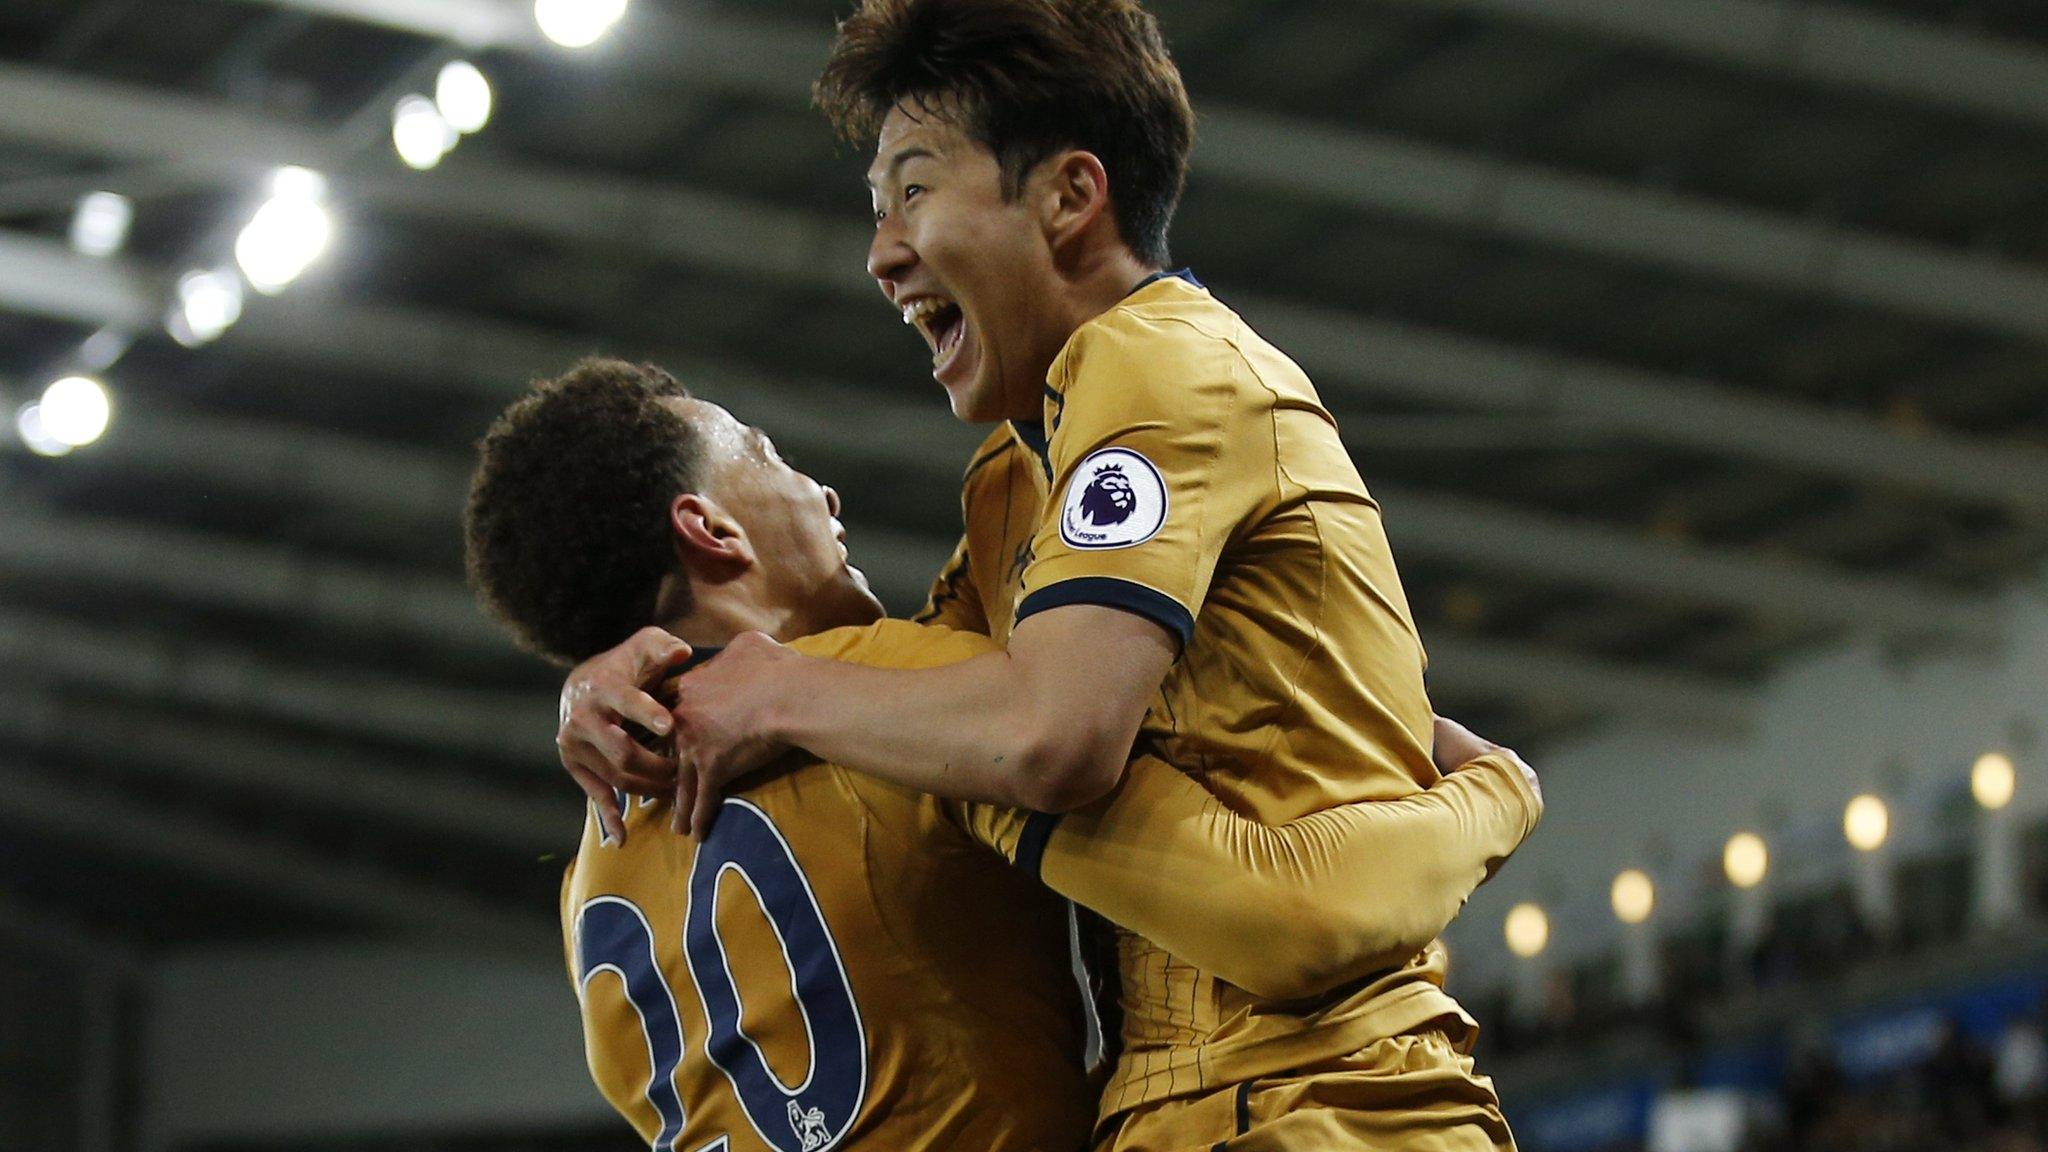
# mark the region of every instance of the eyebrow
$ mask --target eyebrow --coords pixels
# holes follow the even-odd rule
[[[866,182],[872,190],[893,180],[902,166],[911,160],[922,158],[936,159],[936,153],[925,147],[913,147],[898,153],[891,159],[880,181],[870,177]]]

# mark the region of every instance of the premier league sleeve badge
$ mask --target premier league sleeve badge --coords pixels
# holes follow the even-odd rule
[[[1137,545],[1155,536],[1163,525],[1168,509],[1167,489],[1159,472],[1143,455],[1125,448],[1107,448],[1092,453],[1075,469],[1067,491],[1061,521],[1061,538],[1072,548],[1088,550],[1118,549]]]

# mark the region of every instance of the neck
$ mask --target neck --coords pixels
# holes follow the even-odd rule
[[[724,646],[741,633],[757,630],[782,643],[814,632],[806,613],[794,607],[775,604],[756,580],[742,578],[715,584],[699,579],[688,613],[676,611],[665,587],[656,624],[694,647]]]
[[[1066,270],[1066,287],[1062,295],[1061,318],[1064,324],[1063,341],[1086,323],[1117,305],[1144,279],[1160,270],[1142,261],[1119,241],[1104,248],[1090,257],[1077,261],[1073,267]]]
[[[1019,386],[1020,394],[1012,398],[1010,419],[1040,420],[1043,400],[1041,385],[1052,364],[1078,329],[1120,303],[1142,280],[1158,271],[1141,260],[1120,242],[1098,246],[1094,251],[1070,259],[1055,270],[1059,279],[1038,340],[1044,363],[1028,389]]]

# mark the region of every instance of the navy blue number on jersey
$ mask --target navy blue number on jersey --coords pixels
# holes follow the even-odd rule
[[[776,1152],[823,1152],[837,1145],[859,1112],[866,1091],[866,1047],[862,1022],[836,944],[791,848],[766,813],[744,800],[726,800],[710,835],[701,840],[688,884],[683,950],[710,1026],[705,1052],[731,1085],[754,1130]],[[616,973],[640,1019],[653,1071],[645,1096],[663,1122],[652,1152],[672,1152],[687,1119],[674,1079],[687,1047],[673,993],[659,969],[651,927],[638,908],[619,897],[594,897],[579,910],[576,927],[579,977],[586,986],[597,972]],[[775,931],[794,980],[795,999],[805,1021],[810,1050],[809,1073],[799,1085],[785,1084],[768,1066],[755,1042],[742,1031],[738,990],[715,923],[718,880],[729,870],[749,886]],[[723,1147],[723,1136],[708,1147]]]

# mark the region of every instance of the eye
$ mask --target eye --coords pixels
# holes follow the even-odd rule
[[[903,198],[906,203],[915,198],[921,193],[928,190],[925,186],[918,184],[910,184],[904,188]]]

